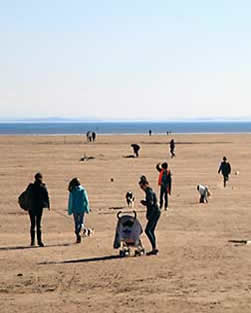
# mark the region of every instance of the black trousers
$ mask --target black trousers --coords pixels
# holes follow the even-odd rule
[[[158,213],[152,217],[148,221],[145,230],[145,232],[152,246],[152,249],[156,249],[156,244],[155,229],[157,225],[158,221],[160,217],[160,213]]]
[[[35,230],[36,228],[37,236],[37,240],[39,244],[42,241],[41,234],[42,236],[41,223],[43,211],[43,208],[41,208],[36,210],[29,210],[30,222],[31,223],[30,228],[31,241],[34,242],[35,238]]]
[[[160,189],[160,208],[164,207],[163,206],[163,197],[165,201],[165,205],[164,205],[166,209],[168,206],[168,192],[167,187],[161,186]]]

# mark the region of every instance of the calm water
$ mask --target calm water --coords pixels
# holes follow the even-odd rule
[[[71,122],[41,123],[0,123],[0,135],[47,135],[78,134],[85,134],[88,130],[97,132],[97,134],[148,134],[149,129],[151,129],[153,134],[166,134],[167,131],[174,133],[251,133],[251,122],[245,122],[243,122],[77,122],[69,123]]]

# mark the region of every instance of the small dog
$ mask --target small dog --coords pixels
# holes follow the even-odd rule
[[[134,194],[131,192],[127,192],[125,198],[126,198],[126,202],[128,206],[129,207],[133,208],[134,207],[134,203],[135,199]]]
[[[94,229],[92,228],[88,228],[84,227],[82,231],[82,235],[85,237],[89,237],[93,235],[94,233]]]

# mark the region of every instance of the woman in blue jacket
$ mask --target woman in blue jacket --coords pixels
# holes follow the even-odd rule
[[[73,214],[75,226],[76,242],[76,243],[80,243],[81,241],[80,231],[84,225],[84,217],[85,213],[89,213],[90,211],[88,197],[87,193],[85,189],[81,184],[78,178],[74,178],[70,181],[68,189],[69,191],[68,209],[68,213],[69,215]]]

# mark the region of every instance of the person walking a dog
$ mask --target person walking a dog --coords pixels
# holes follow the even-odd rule
[[[146,214],[147,224],[145,230],[145,232],[151,244],[152,248],[153,249],[146,254],[148,255],[157,255],[159,251],[157,248],[156,241],[155,233],[154,232],[161,214],[160,210],[157,203],[157,199],[156,195],[150,186],[145,176],[141,176],[139,183],[140,188],[145,192],[145,200],[141,200],[141,204],[147,207]]]
[[[80,180],[77,178],[73,178],[70,182],[68,188],[69,193],[68,206],[68,214],[71,215],[73,214],[74,221],[75,225],[76,243],[81,243],[81,238],[80,233],[83,226],[84,228],[84,221],[85,213],[89,213],[90,212],[88,196],[86,191],[84,187],[82,186],[81,185]]]
[[[229,175],[231,174],[231,166],[229,162],[227,162],[227,160],[226,156],[224,156],[222,161],[218,170],[218,175],[220,172],[223,176],[223,181],[224,187],[226,187],[226,183],[229,179]]]
[[[168,194],[171,195],[171,190],[172,182],[171,173],[169,169],[168,168],[168,164],[169,163],[165,162],[161,165],[161,167],[159,162],[156,166],[156,168],[159,173],[158,182],[159,187],[160,185],[160,202],[159,200],[160,205],[160,209],[162,209],[163,205],[163,197],[165,201],[164,207],[166,211],[168,208]]]
[[[43,179],[42,174],[39,172],[34,175],[35,180],[34,183],[29,184],[27,188],[28,211],[30,219],[30,228],[31,246],[35,246],[35,235],[37,232],[37,242],[40,247],[44,247],[44,244],[42,240],[42,236],[41,223],[43,211],[44,208],[48,208],[50,211],[50,202],[48,193],[46,185],[43,183]],[[35,230],[36,227],[36,232]]]

